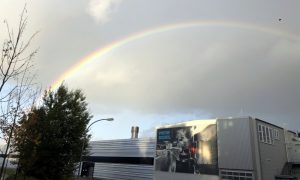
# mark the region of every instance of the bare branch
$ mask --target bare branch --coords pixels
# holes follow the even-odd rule
[[[32,108],[38,96],[38,91],[34,87],[36,86],[35,79],[35,73],[31,73],[33,69],[32,59],[37,52],[37,49],[30,51],[29,50],[30,45],[38,32],[33,33],[26,41],[23,41],[24,37],[24,32],[26,28],[28,20],[26,16],[26,4],[21,13],[17,28],[15,30],[9,26],[9,23],[5,20],[4,22],[6,26],[7,38],[3,42],[1,54],[0,67],[0,106],[1,110],[0,119],[0,130],[2,133],[2,137],[6,140],[7,144],[6,148],[4,152],[4,157],[0,172],[0,179],[2,178],[5,159],[7,154],[11,151],[10,146],[12,136],[18,120],[19,120],[26,109]]]

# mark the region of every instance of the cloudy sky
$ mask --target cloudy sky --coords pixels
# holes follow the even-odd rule
[[[7,19],[11,25],[16,25],[20,13],[25,3],[27,4],[29,22],[27,30],[27,34],[40,31],[32,46],[39,48],[39,53],[35,58],[38,80],[44,88],[48,87],[72,67],[89,55],[113,43],[124,42],[117,47],[109,49],[106,53],[94,59],[64,80],[69,87],[82,89],[87,97],[94,119],[113,117],[115,122],[103,122],[92,125],[93,140],[104,139],[129,138],[131,126],[140,126],[141,136],[152,136],[153,128],[160,125],[189,120],[220,117],[253,116],[293,130],[300,130],[300,30],[299,13],[300,1],[295,0],[287,1],[278,0],[262,1],[256,0],[248,1],[232,0],[222,1],[200,0],[77,0],[63,0],[0,0],[0,39],[5,35],[3,20]],[[151,33],[126,41],[127,38],[148,32],[156,28],[155,33]],[[162,27],[172,27],[161,31]],[[197,25],[187,26],[192,23]]]

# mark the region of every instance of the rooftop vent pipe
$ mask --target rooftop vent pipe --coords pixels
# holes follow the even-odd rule
[[[138,138],[139,128],[138,126],[132,126],[131,129],[131,139],[135,139]]]

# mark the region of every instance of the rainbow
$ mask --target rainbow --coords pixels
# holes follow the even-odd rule
[[[138,32],[121,39],[113,42],[97,50],[83,58],[77,63],[67,70],[62,74],[51,84],[50,89],[53,90],[57,89],[63,81],[73,76],[77,72],[93,61],[94,61],[114,49],[118,48],[127,44],[133,41],[141,39],[159,33],[161,33],[178,29],[190,28],[195,27],[220,27],[235,28],[252,30],[266,33],[270,33],[277,36],[284,36],[293,39],[300,40],[299,36],[282,31],[278,31],[271,28],[261,26],[252,24],[238,22],[216,21],[194,21],[190,22],[186,22],[163,25],[158,27],[148,29],[144,31]]]

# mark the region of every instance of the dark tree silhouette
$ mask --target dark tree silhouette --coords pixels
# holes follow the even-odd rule
[[[64,179],[73,174],[80,159],[82,149],[81,144],[88,144],[89,136],[86,128],[92,116],[90,114],[87,109],[87,105],[83,93],[79,90],[72,91],[68,90],[66,86],[61,85],[56,92],[49,91],[45,93],[42,105],[33,109],[29,114],[23,116],[23,118],[20,122],[15,135],[15,148],[19,153],[20,169],[27,175],[33,176],[42,179]]]

